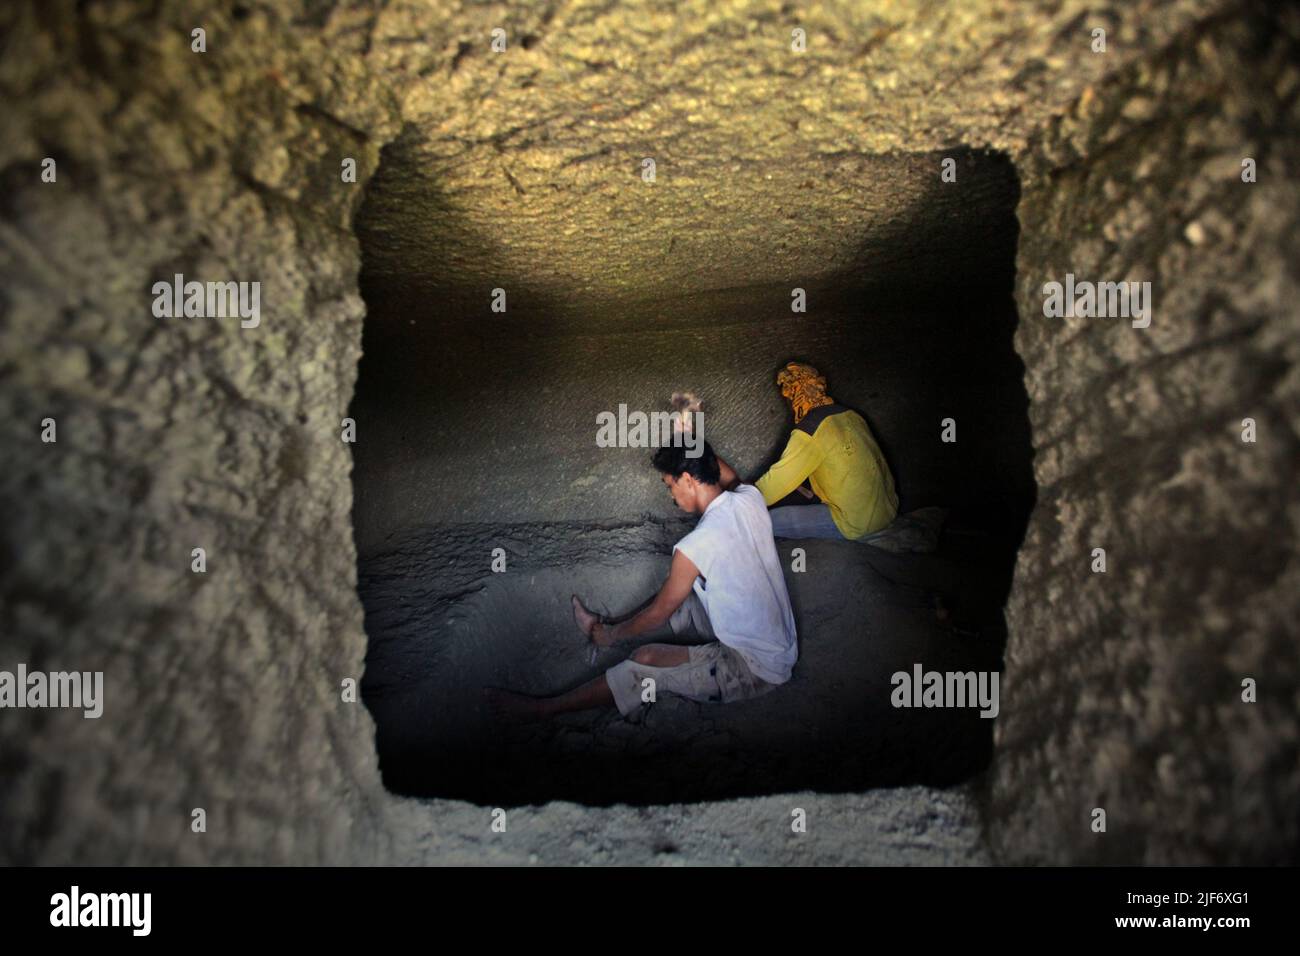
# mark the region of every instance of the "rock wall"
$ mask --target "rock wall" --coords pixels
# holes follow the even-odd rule
[[[1085,95],[1036,139],[1021,163],[1018,350],[1025,360],[1040,498],[1020,555],[1011,601],[1003,713],[996,734],[993,829],[1000,854],[1017,862],[1196,863],[1293,861],[1300,835],[1300,762],[1296,622],[1300,617],[1300,501],[1300,292],[1295,255],[1300,206],[1296,184],[1300,121],[1300,19],[1293,8],[1249,20],[1218,18]],[[1123,318],[1045,318],[1043,285],[1069,273],[1079,280],[1149,280],[1155,303],[1148,329]],[[1258,702],[1242,702],[1245,678],[1257,682]],[[1257,181],[1242,182],[1243,158],[1255,160]],[[1106,812],[1106,833],[1092,832],[1095,807]],[[1105,549],[1105,573],[1093,572],[1095,548]],[[1255,422],[1256,440],[1243,442],[1243,419]]]
[[[154,18],[142,4],[8,6],[5,11],[4,94],[23,108],[6,115],[3,338],[4,520],[4,666],[104,672],[104,713],[95,721],[68,711],[5,711],[0,721],[5,784],[0,790],[0,855],[6,862],[93,863],[342,861],[371,855],[386,824],[367,714],[340,701],[341,680],[359,676],[364,643],[350,542],[349,454],[338,433],[355,377],[364,307],[355,287],[360,257],[350,225],[361,187],[341,182],[342,157],[355,157],[361,182],[376,166],[379,140],[395,131],[395,111],[357,68],[357,45],[342,28],[325,32],[244,7],[197,17],[172,4]],[[152,285],[178,273],[189,279],[261,281],[261,324],[243,329],[240,318],[156,318]],[[43,184],[37,173],[46,156],[56,159],[57,181]],[[42,444],[39,425],[48,416],[56,421],[57,443]],[[190,30],[206,27],[207,52],[191,52]],[[191,832],[193,809],[206,810],[207,833]],[[194,548],[206,551],[206,573],[191,572]]]

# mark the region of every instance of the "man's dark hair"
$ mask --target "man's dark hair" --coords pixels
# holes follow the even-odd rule
[[[689,474],[696,480],[705,484],[716,485],[720,482],[720,467],[716,456],[710,445],[705,441],[701,454],[695,457],[688,456],[686,447],[669,445],[660,447],[652,457],[652,463],[656,469],[676,480],[684,473]]]

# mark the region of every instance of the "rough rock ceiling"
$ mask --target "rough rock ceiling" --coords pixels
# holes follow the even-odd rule
[[[700,0],[675,4],[579,1],[544,4],[392,4],[356,30],[370,64],[395,82],[406,131],[385,157],[360,222],[370,279],[460,288],[477,297],[496,286],[525,287],[554,299],[649,298],[770,282],[810,285],[905,267],[914,279],[929,269],[980,268],[993,226],[980,215],[989,196],[1006,188],[1005,176],[990,176],[985,147],[1016,152],[1039,125],[1103,75],[1219,4],[1194,0],[1164,4],[856,2],[795,3]],[[978,151],[959,153],[958,183],[940,183],[938,158],[968,147]],[[1107,29],[1107,52],[1092,52],[1093,27]],[[491,31],[506,30],[506,52],[491,51]],[[795,27],[806,31],[806,53],[790,50]],[[656,182],[643,183],[640,164],[655,159]],[[925,261],[938,245],[943,264]]]

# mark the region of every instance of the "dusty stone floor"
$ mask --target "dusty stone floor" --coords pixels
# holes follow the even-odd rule
[[[779,542],[786,562],[793,546],[806,549],[809,572],[786,572],[801,636],[801,657],[792,681],[761,700],[713,707],[665,695],[638,723],[608,711],[574,714],[539,725],[502,725],[482,707],[480,689],[493,684],[548,695],[582,683],[630,653],[632,647],[604,650],[594,667],[588,657],[589,644],[573,625],[568,602],[572,590],[615,611],[636,606],[662,582],[671,540],[685,529],[677,522],[622,525],[447,526],[408,536],[408,545],[367,563],[360,585],[371,639],[364,696],[379,725],[378,746],[385,784],[401,793],[456,797],[495,807],[562,799],[594,804],[641,804],[808,790],[840,792],[913,783],[949,785],[971,777],[988,761],[993,725],[972,711],[893,709],[889,675],[919,663],[932,670],[997,670],[1004,636],[997,607],[982,599],[992,584],[979,578],[994,564],[980,557],[991,545],[976,534],[949,533],[942,555],[895,556],[860,544],[817,541]],[[940,623],[927,597],[940,584],[961,595],[958,629]],[[495,575],[469,556],[488,553],[493,541],[509,549],[511,571]]]

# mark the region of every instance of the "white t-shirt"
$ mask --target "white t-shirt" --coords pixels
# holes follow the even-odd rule
[[[752,485],[741,484],[733,491],[723,491],[707,507],[695,529],[675,544],[700,572],[692,587],[702,602],[718,640],[739,652],[755,675],[769,683],[780,684],[788,680],[798,655],[796,631],[787,588],[775,545],[771,522],[763,495]]]

